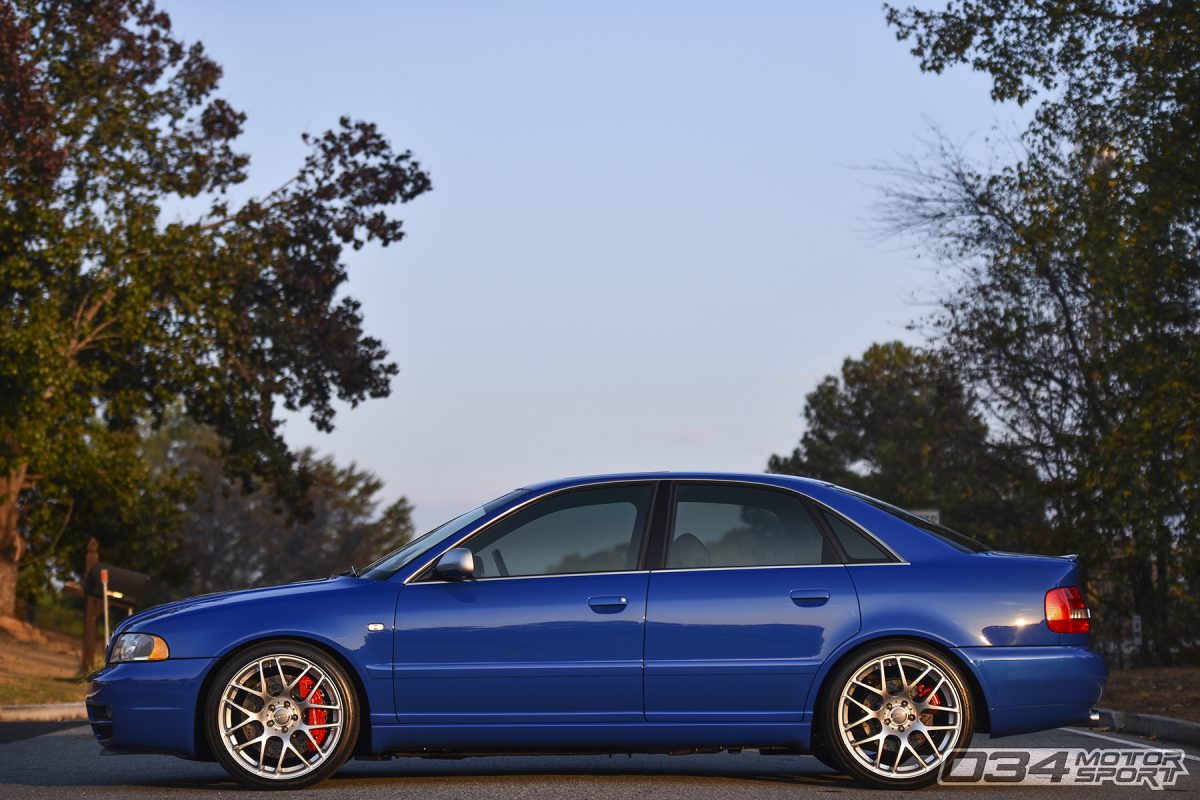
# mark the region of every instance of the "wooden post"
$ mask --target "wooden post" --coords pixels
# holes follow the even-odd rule
[[[96,641],[96,627],[100,611],[99,599],[91,596],[87,591],[88,577],[99,561],[97,540],[93,536],[88,543],[82,583],[85,595],[83,627],[82,656],[82,669],[85,674],[90,673],[94,665]]]

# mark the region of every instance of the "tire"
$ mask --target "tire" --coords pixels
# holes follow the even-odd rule
[[[917,788],[935,783],[944,765],[954,758],[954,752],[970,745],[974,724],[973,701],[959,665],[935,649],[911,641],[891,641],[875,644],[857,653],[830,674],[822,700],[819,741],[833,761],[854,778],[877,788],[900,789]]]
[[[848,771],[836,758],[831,748],[820,738],[818,734],[814,734],[811,750],[809,754],[815,758],[822,764],[833,771],[840,774],[844,774]]]
[[[231,776],[243,786],[260,789],[291,789],[311,786],[333,775],[348,760],[357,740],[359,717],[358,700],[346,672],[334,658],[318,648],[294,640],[277,640],[254,645],[236,655],[216,673],[205,701],[203,727],[212,753]]]

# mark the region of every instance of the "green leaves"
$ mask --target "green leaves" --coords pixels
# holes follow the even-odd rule
[[[1142,660],[1172,658],[1178,641],[1197,636],[1198,540],[1200,536],[1200,450],[1195,433],[1200,422],[1200,113],[1200,8],[1194,3],[1106,0],[1087,2],[952,2],[940,12],[887,10],[900,38],[913,40],[923,68],[936,71],[960,62],[992,75],[994,98],[1040,101],[1018,159],[986,169],[970,163],[942,140],[921,168],[907,170],[889,192],[894,229],[921,234],[924,246],[956,270],[953,287],[928,323],[946,359],[980,399],[998,439],[1017,449],[1039,471],[1054,526],[1082,553],[1110,640],[1121,639],[1121,625],[1136,612],[1146,625]]]
[[[226,470],[247,485],[265,479],[283,501],[304,512],[308,475],[281,438],[275,406],[307,410],[319,429],[332,429],[335,398],[351,404],[387,395],[395,368],[381,342],[366,335],[359,303],[345,295],[344,250],[399,242],[405,233],[394,209],[431,189],[430,179],[409,152],[396,152],[374,124],[344,118],[328,133],[305,138],[311,149],[294,178],[268,195],[231,209],[223,193],[244,179],[250,160],[234,146],[246,117],[216,95],[222,71],[200,47],[174,38],[168,17],[147,0],[95,0],[86,4],[0,0],[0,311],[0,475],[40,475],[22,488],[41,509],[64,509],[99,485],[154,504],[151,494],[170,495],[167,484],[107,485],[93,456],[160,418],[178,400],[193,418],[218,432]],[[160,523],[146,518],[112,533],[105,550],[161,534]],[[29,542],[54,540],[55,514],[29,511],[20,532]],[[208,199],[210,215],[166,223],[161,211],[187,197]],[[0,613],[12,612],[12,563],[0,561]],[[135,445],[120,448],[123,475],[138,476]],[[71,520],[62,541],[82,541],[88,532]],[[15,540],[17,529],[0,524],[0,552]],[[26,501],[7,492],[0,505]]]
[[[1046,520],[1036,473],[1015,449],[989,442],[987,428],[958,377],[936,353],[917,351],[899,342],[872,345],[860,359],[845,359],[840,376],[827,376],[807,398],[804,413],[807,429],[791,456],[771,456],[769,471],[824,479],[908,508],[938,508],[944,523],[1000,548],[1056,553]]]

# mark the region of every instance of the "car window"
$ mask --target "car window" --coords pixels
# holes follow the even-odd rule
[[[858,498],[885,512],[929,533],[958,550],[969,553],[989,552],[991,548],[975,539],[939,523],[935,523],[891,504],[855,491],[835,486],[834,488]]]
[[[475,578],[526,576],[636,570],[642,549],[653,491],[651,483],[572,490],[547,498],[500,521],[465,544],[475,556]]]
[[[895,560],[877,543],[865,534],[836,515],[822,508],[821,513],[845,553],[848,563],[870,563],[891,562]]]
[[[446,522],[410,541],[364,568],[360,574],[367,578],[385,580],[410,563],[430,547],[442,539],[455,533],[479,519],[528,493],[528,490],[520,489],[502,496]]]
[[[733,485],[683,484],[678,486],[671,533],[668,546],[667,567],[674,569],[840,563],[828,546],[816,523],[799,497],[775,490]]]

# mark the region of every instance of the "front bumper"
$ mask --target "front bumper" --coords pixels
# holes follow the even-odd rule
[[[996,737],[1049,729],[1066,725],[1092,725],[1092,712],[1103,691],[1108,675],[1107,665],[1101,656],[1084,647],[1051,646],[1047,647],[963,647],[958,651],[970,665],[981,685],[989,707],[990,735]]]
[[[91,676],[86,701],[87,711],[94,735],[103,746],[115,751],[168,753],[189,757],[197,756],[196,714],[202,683],[213,663],[214,659],[168,659],[163,661],[123,663],[109,666]]]

